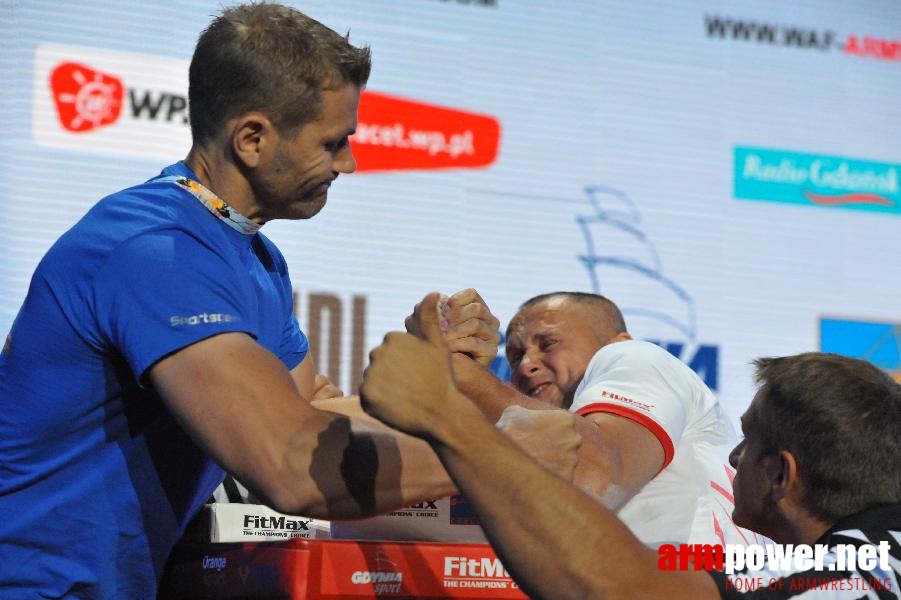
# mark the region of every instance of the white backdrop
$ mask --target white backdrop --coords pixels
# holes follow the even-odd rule
[[[901,191],[901,4],[893,0],[628,2],[564,0],[310,0],[291,4],[374,50],[374,68],[354,144],[361,170],[334,184],[326,210],[309,222],[272,222],[263,229],[286,253],[298,297],[299,317],[314,339],[319,365],[351,392],[367,354],[427,291],[477,287],[504,324],[531,295],[560,289],[600,291],[622,306],[634,335],[664,344],[701,373],[736,418],[752,396],[751,359],[823,348],[863,356],[898,374],[901,324]],[[220,6],[218,1],[143,2],[0,0],[3,74],[0,198],[3,252],[0,261],[0,330],[9,330],[35,265],[49,245],[100,197],[154,175],[187,152],[186,69],[197,36]]]

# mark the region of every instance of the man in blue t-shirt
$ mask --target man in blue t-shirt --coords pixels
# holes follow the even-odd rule
[[[370,73],[370,50],[349,45],[347,39],[294,9],[273,4],[250,4],[227,9],[201,34],[189,69],[192,148],[188,156],[149,181],[104,198],[54,244],[38,266],[0,358],[0,598],[153,598],[167,556],[188,522],[229,470],[263,501],[279,511],[323,518],[363,516],[456,491],[427,445],[373,422],[312,408],[314,369],[306,338],[293,315],[291,286],[284,257],[257,229],[272,219],[310,219],[323,208],[331,182],[356,167],[347,138],[356,130],[358,99]]]

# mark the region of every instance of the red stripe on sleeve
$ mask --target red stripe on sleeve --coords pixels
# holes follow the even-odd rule
[[[670,437],[663,427],[647,415],[637,411],[618,404],[608,403],[592,403],[579,409],[576,414],[583,416],[593,413],[599,412],[608,413],[623,417],[633,421],[643,426],[651,432],[658,440],[661,444],[663,448],[665,456],[663,465],[661,471],[670,464],[674,456],[674,445]]]

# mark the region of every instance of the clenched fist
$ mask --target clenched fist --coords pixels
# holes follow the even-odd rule
[[[469,288],[460,291],[449,297],[441,297],[438,304],[439,312],[439,328],[445,339],[450,351],[465,354],[484,366],[489,366],[496,355],[500,336],[498,331],[500,324],[476,290]],[[422,338],[421,314],[425,299],[414,307],[414,312],[404,320],[407,331]]]
[[[441,423],[442,415],[448,412],[448,399],[457,393],[450,370],[448,347],[441,330],[438,312],[439,293],[430,293],[416,307],[417,336],[408,333],[392,332],[386,335],[382,344],[370,353],[370,362],[365,371],[360,391],[362,406],[366,412],[393,427],[419,437],[429,437]]]
[[[567,481],[572,481],[575,469],[578,462],[578,450],[582,441],[580,434],[576,432],[575,425],[579,417],[565,410],[530,410],[517,405],[510,405],[502,414],[496,426],[518,446],[546,468]]]

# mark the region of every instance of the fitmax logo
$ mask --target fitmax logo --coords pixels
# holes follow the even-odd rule
[[[244,528],[269,529],[309,530],[308,525],[309,521],[287,519],[283,516],[273,517],[269,517],[244,514]]]
[[[449,577],[475,577],[498,578],[509,578],[510,576],[506,569],[498,558],[482,557],[478,559],[461,556],[447,556],[444,560],[444,576]]]

